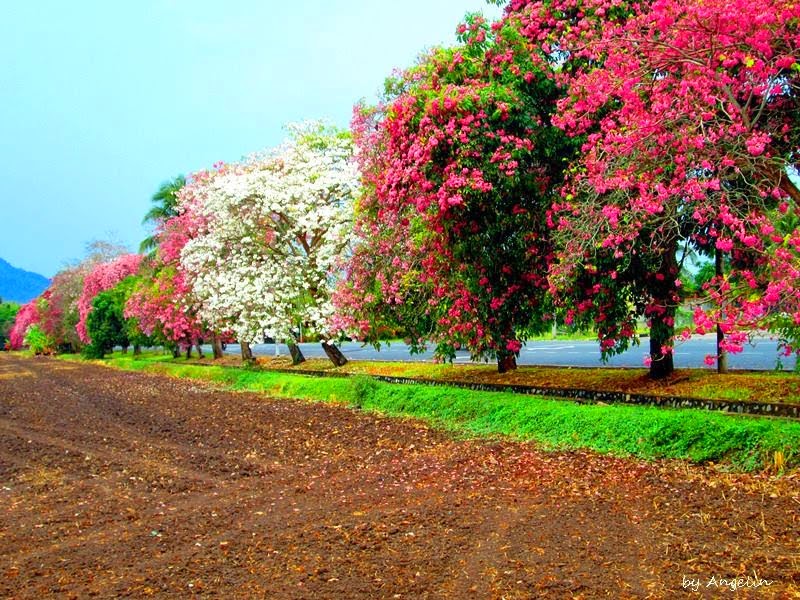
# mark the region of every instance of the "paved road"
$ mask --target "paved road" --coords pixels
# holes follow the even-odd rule
[[[522,365],[575,366],[587,367],[602,366],[598,345],[595,341],[566,341],[553,340],[530,342],[522,350],[518,363]],[[377,351],[371,347],[348,341],[340,346],[347,359],[358,360],[414,361],[433,359],[432,351],[417,355],[411,355],[407,346],[401,343],[394,343]],[[772,370],[776,368],[777,343],[767,338],[759,338],[741,354],[729,356],[729,364],[732,369]],[[674,362],[678,368],[712,368],[704,364],[704,356],[715,353],[715,336],[709,335],[694,338],[686,342],[677,343]],[[631,348],[626,352],[610,359],[607,365],[618,367],[641,367],[649,350],[648,341],[644,338],[642,346]],[[326,356],[318,343],[300,344],[306,358]],[[254,345],[254,353],[258,355],[271,355],[275,353],[275,346],[271,344]],[[783,358],[783,369],[793,369],[795,364],[794,357]],[[455,362],[464,363],[469,362],[469,354],[460,351]],[[239,353],[238,345],[228,346],[228,353]],[[284,355],[289,354],[286,345],[279,345],[279,352]]]

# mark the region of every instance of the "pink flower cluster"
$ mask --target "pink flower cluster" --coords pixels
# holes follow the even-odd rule
[[[34,299],[21,307],[17,315],[13,326],[9,334],[9,345],[12,350],[18,350],[22,348],[27,331],[30,326],[39,324],[41,321],[41,316],[38,309],[38,299]]]
[[[124,313],[126,318],[136,318],[140,329],[147,335],[159,334],[167,340],[183,346],[190,346],[208,335],[195,316],[189,305],[190,290],[186,284],[183,275],[173,266],[163,266],[154,275],[152,281],[144,281],[134,292],[128,300]]]
[[[568,61],[589,59],[552,75],[566,91],[553,122],[570,134],[587,136],[580,159],[549,219],[563,233],[560,260],[551,270],[553,290],[569,307],[577,296],[579,310],[598,315],[601,322],[627,322],[630,316],[614,301],[581,306],[579,299],[598,295],[581,280],[611,286],[610,298],[628,296],[645,305],[665,307],[667,317],[680,302],[679,285],[667,286],[663,282],[677,280],[666,267],[683,242],[708,255],[718,251],[729,257],[731,273],[708,288],[710,307],[696,323],[700,333],[721,322],[727,332],[723,350],[741,351],[740,330],[769,326],[777,315],[799,315],[798,248],[773,231],[783,202],[800,203],[800,193],[785,172],[787,156],[796,151],[796,116],[799,104],[800,5],[788,0],[707,0],[659,0],[619,10],[618,3],[602,0],[513,1],[506,14],[521,20],[523,33],[536,46],[558,47]],[[603,266],[592,274],[584,259],[591,259]],[[625,334],[618,326],[609,339],[621,340]],[[546,67],[546,53],[537,58]]]
[[[189,177],[185,186],[178,192],[179,214],[163,223],[156,234],[159,244],[156,258],[150,266],[151,280],[143,280],[130,296],[125,308],[125,317],[137,319],[140,329],[147,335],[159,335],[167,341],[186,347],[208,338],[212,335],[196,316],[190,287],[180,266],[181,252],[189,240],[197,236],[206,225],[206,220],[196,209],[202,202],[209,183],[219,176],[229,172],[231,167],[223,163],[216,163],[213,169],[196,172]]]
[[[528,57],[524,42],[492,32],[482,20],[475,19],[463,27],[466,49],[433,51],[422,64],[404,73],[405,90],[377,109],[357,108],[352,123],[367,192],[360,202],[356,230],[358,241],[334,299],[337,310],[334,327],[363,339],[374,340],[397,324],[404,327],[415,345],[433,342],[442,356],[452,355],[455,348],[466,348],[475,356],[491,357],[519,353],[518,332],[532,326],[542,327],[539,315],[547,287],[546,273],[550,248],[543,216],[548,205],[552,165],[544,159],[536,137],[546,132],[541,117],[520,109],[531,101],[526,95],[536,83],[526,76]],[[482,45],[491,35],[496,44],[487,52]]]
[[[92,307],[92,301],[99,293],[110,289],[127,277],[136,273],[142,261],[143,256],[135,254],[126,254],[106,263],[101,263],[95,266],[85,277],[83,283],[83,289],[77,303],[79,315],[79,320],[76,327],[80,340],[88,345],[91,341],[86,328],[87,319]]]

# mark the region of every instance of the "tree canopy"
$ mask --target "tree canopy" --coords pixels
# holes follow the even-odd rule
[[[451,360],[459,347],[469,350],[473,359],[497,359],[500,371],[512,368],[526,336],[543,330],[552,317],[547,295],[547,268],[553,252],[546,219],[567,160],[574,152],[575,144],[551,123],[559,93],[557,86],[534,65],[516,23],[510,20],[493,29],[478,15],[472,15],[460,30],[463,46],[434,50],[398,78],[387,83],[387,97],[379,107],[359,109],[353,121],[366,187],[358,206],[356,243],[346,278],[338,293],[341,329],[377,344],[383,329],[399,325],[415,349],[434,342],[437,356]]]

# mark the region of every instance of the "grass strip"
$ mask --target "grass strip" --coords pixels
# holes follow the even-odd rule
[[[587,448],[603,453],[633,456],[647,459],[666,458],[684,459],[697,463],[711,462],[728,464],[736,470],[753,471],[773,467],[775,453],[782,453],[784,468],[791,469],[800,465],[800,423],[775,419],[736,416],[689,409],[684,410],[620,405],[588,405],[504,392],[484,392],[448,387],[383,383],[362,375],[345,379],[311,377],[244,368],[176,364],[160,356],[133,357],[116,355],[99,363],[122,369],[165,374],[170,376],[214,382],[232,390],[261,392],[273,397],[342,403],[353,407],[399,417],[413,417],[458,433],[486,437],[507,436],[517,440],[537,442],[546,449],[566,449]]]

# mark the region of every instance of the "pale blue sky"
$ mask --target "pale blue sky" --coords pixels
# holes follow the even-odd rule
[[[353,104],[361,98],[374,99],[393,68],[410,66],[423,48],[455,42],[454,30],[466,12],[478,11],[495,18],[501,10],[480,0],[300,0],[285,2],[234,0],[225,3],[202,0],[148,0],[109,2],[105,0],[34,0],[6,3],[0,23],[0,201],[0,256],[16,266],[51,276],[66,262],[83,256],[87,241],[113,237],[135,249],[146,232],[139,222],[150,205],[149,198],[163,180],[225,160],[229,161],[281,142],[285,122],[324,117],[347,127]]]

